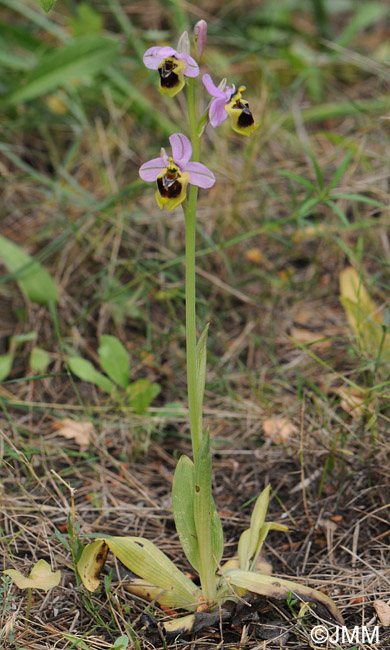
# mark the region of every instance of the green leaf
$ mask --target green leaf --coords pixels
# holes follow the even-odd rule
[[[129,399],[129,403],[130,405],[138,415],[142,415],[156,396],[160,393],[161,389],[160,385],[156,383],[152,383],[147,379],[139,379],[127,387],[126,392]]]
[[[370,205],[381,208],[386,208],[385,204],[369,197],[363,195],[351,193],[339,193],[335,194],[331,194],[329,198],[334,199],[341,199],[355,201],[369,204]]]
[[[27,342],[35,341],[37,337],[37,332],[35,331],[31,331],[29,332],[23,333],[15,335],[14,334],[11,338],[12,343],[14,343],[21,344]]]
[[[47,13],[49,12],[56,2],[56,0],[38,0],[39,3],[43,10]]]
[[[321,191],[324,189],[324,181],[322,172],[315,157],[312,153],[311,151],[307,150],[307,153],[310,158],[312,162],[316,177],[318,185]]]
[[[47,271],[35,260],[26,253],[17,245],[4,237],[0,236],[0,258],[9,271],[14,277],[20,287],[30,300],[39,304],[47,305],[58,300],[57,289],[53,280]]]
[[[106,335],[102,335],[98,353],[101,366],[108,376],[116,383],[123,388],[126,389],[129,381],[129,360],[127,351],[123,344],[114,336]]]
[[[11,371],[14,358],[13,354],[7,353],[9,354],[0,355],[0,382],[4,381],[7,378]]]
[[[250,528],[242,533],[239,541],[238,550],[241,570],[249,570],[251,566],[256,563],[257,555],[255,558],[255,554],[259,539],[260,531],[265,521],[269,502],[269,498],[270,486],[268,485],[261,493],[257,499],[251,516]]]
[[[257,559],[267,535],[270,530],[277,530],[286,532],[288,529],[285,525],[273,523],[265,523],[266,514],[268,509],[270,486],[269,484],[261,493],[257,499],[251,517],[250,528],[246,530],[241,534],[238,546],[238,552],[240,569],[246,571],[255,571]]]
[[[249,554],[248,560],[249,562],[249,566],[253,566],[256,562],[257,557],[255,557],[259,539],[260,532],[264,524],[269,504],[270,486],[269,484],[262,491],[257,499],[251,515],[250,527]]]
[[[30,368],[33,373],[44,373],[46,370],[50,362],[50,354],[42,348],[35,346],[32,350],[30,356],[29,362]]]
[[[20,589],[40,589],[46,592],[59,584],[61,577],[61,571],[52,572],[51,567],[44,559],[40,559],[31,570],[29,577],[27,578],[21,574],[18,570],[10,569],[4,571],[3,573],[11,577]]]
[[[117,41],[95,34],[91,34],[78,38],[76,38],[61,48],[45,53],[37,64],[26,77],[23,85],[19,84],[9,95],[4,98],[2,104],[13,105],[30,100],[43,95],[74,80],[83,77],[89,78],[104,68],[117,57],[119,46]]]
[[[318,188],[315,185],[315,184],[300,175],[291,172],[285,171],[278,171],[277,174],[283,176],[300,184],[307,188],[308,189],[317,192]]]
[[[123,635],[119,637],[118,637],[114,643],[113,648],[112,650],[127,650],[129,643],[129,638],[127,635]]]
[[[249,570],[249,561],[250,553],[249,548],[250,542],[250,538],[251,532],[249,527],[248,529],[244,530],[239,539],[238,546],[238,551],[239,563],[240,569],[245,570]]]
[[[315,206],[321,202],[321,199],[318,197],[310,197],[306,199],[300,204],[300,205],[298,209],[298,217],[304,217],[310,214]]]
[[[211,538],[213,553],[216,559],[217,564],[221,561],[224,549],[224,540],[222,523],[216,508],[214,500],[212,502],[211,529]]]
[[[194,518],[199,550],[199,571],[203,592],[205,597],[212,600],[215,596],[215,580],[214,576],[217,564],[221,559],[223,551],[223,536],[221,523],[212,496],[212,467],[209,431],[203,438],[195,463],[194,480]]]
[[[196,530],[194,518],[194,465],[189,457],[182,455],[177,464],[174,476],[172,490],[172,509],[176,527],[179,537],[181,545],[188,560],[195,570],[199,572],[199,550]]]
[[[327,192],[329,192],[333,189],[334,189],[345,172],[350,162],[352,155],[350,151],[344,158],[340,164],[339,164],[336,172],[329,184],[327,188]]]
[[[202,431],[203,399],[204,393],[206,373],[207,347],[207,337],[209,324],[207,324],[202,333],[197,344],[196,351],[196,376],[197,406],[198,429],[201,433]]]
[[[115,385],[106,377],[102,373],[98,372],[90,362],[80,357],[73,357],[68,360],[70,370],[78,377],[84,381],[92,383],[108,393],[111,394],[115,391]]]
[[[240,569],[231,569],[226,572],[220,582],[222,586],[222,591],[230,593],[227,588],[226,581],[231,585],[261,595],[271,598],[282,600],[287,599],[289,591],[290,592],[304,602],[313,602],[323,606],[336,621],[343,625],[343,619],[333,600],[321,592],[301,584],[289,580],[278,578],[272,575],[258,574],[248,571],[244,571]]]

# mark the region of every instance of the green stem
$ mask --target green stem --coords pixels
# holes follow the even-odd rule
[[[187,384],[191,437],[194,461],[196,459],[202,439],[202,432],[199,427],[199,422],[197,408],[197,379],[196,356],[196,286],[195,275],[196,233],[196,213],[198,190],[197,186],[191,184],[189,192],[189,197],[184,207],[184,211],[186,226],[186,281],[185,285],[186,305],[186,342],[187,364]],[[187,87],[187,106],[189,119],[191,142],[193,150],[193,160],[199,160],[200,148],[200,140],[197,130],[194,81],[189,79]]]

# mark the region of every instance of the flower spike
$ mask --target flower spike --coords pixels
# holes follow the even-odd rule
[[[177,50],[169,46],[160,47],[156,46],[148,49],[143,56],[144,65],[149,69],[158,70],[159,76],[159,91],[163,94],[168,94],[171,98],[178,94],[183,88],[185,84],[184,76],[191,77],[197,77],[199,74],[199,67],[195,60],[186,51],[189,47],[189,39],[186,31],[180,38]]]
[[[165,206],[171,211],[185,200],[188,183],[203,188],[211,188],[215,182],[215,176],[206,166],[198,162],[191,162],[192,150],[191,143],[185,135],[178,133],[170,136],[169,141],[171,145],[172,154],[171,158],[166,154],[165,149],[161,149],[160,156],[143,164],[139,171],[140,178],[148,182],[157,182],[155,197],[157,203],[162,210]]]

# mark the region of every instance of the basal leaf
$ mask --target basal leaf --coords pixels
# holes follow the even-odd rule
[[[228,581],[231,586],[242,588],[254,593],[279,600],[283,600],[287,598],[289,593],[295,595],[300,599],[306,602],[313,602],[325,608],[332,618],[342,625],[344,622],[340,612],[331,598],[319,591],[292,581],[265,574],[258,574],[248,571],[244,571],[240,569],[233,569],[226,572],[220,582],[222,586],[224,581]]]
[[[178,569],[168,557],[150,541],[141,537],[104,537],[105,542],[117,558],[129,569],[139,576],[167,593],[172,595],[180,601],[180,606],[190,609],[196,609],[200,592],[198,587]],[[158,600],[162,603],[163,594]]]
[[[157,601],[161,604],[171,609],[175,609],[183,606],[183,602],[182,598],[175,590],[171,591],[168,591],[156,586],[148,581],[141,578],[132,578],[123,585],[125,590],[132,594],[149,601]]]
[[[182,455],[178,462],[175,471],[172,489],[172,509],[176,527],[179,537],[181,545],[188,560],[195,570],[199,571],[199,552],[197,536],[194,518],[194,465],[189,457]]]
[[[219,517],[216,511],[212,495],[212,467],[209,432],[207,432],[202,441],[195,463],[194,482],[194,518],[199,550],[199,572],[203,591],[207,598],[212,600],[215,595],[215,580],[214,576],[217,564],[221,558],[223,550],[223,535],[221,544],[221,533]]]
[[[238,549],[239,565],[242,570],[248,570],[249,568],[250,546],[250,542],[251,532],[249,527],[248,529],[244,530],[239,539],[238,545]]]
[[[58,300],[57,289],[53,280],[47,271],[35,260],[26,253],[21,247],[0,235],[0,259],[14,277],[21,288],[30,300],[40,304],[47,305]]]
[[[80,357],[73,357],[68,360],[70,370],[78,377],[84,381],[92,383],[108,393],[111,394],[115,391],[115,385],[106,377],[102,373],[98,372],[90,362]]]
[[[265,540],[270,530],[276,530],[284,532],[288,532],[288,527],[284,525],[271,522],[266,522],[268,523],[264,523],[259,532],[257,544],[254,552],[253,557],[250,562],[249,571],[256,571],[256,565],[258,557],[260,553]]]
[[[264,523],[268,507],[270,487],[269,484],[261,493],[257,499],[251,516],[250,528],[243,532],[239,540],[238,551],[240,562],[240,568],[243,570],[249,570],[251,564],[256,561],[255,553],[259,538],[260,531]]]
[[[211,529],[211,539],[213,554],[215,557],[216,563],[220,563],[223,554],[224,548],[224,540],[222,523],[213,499],[212,504]]]
[[[123,344],[114,336],[107,335],[103,335],[100,340],[100,345],[98,349],[98,353],[101,366],[110,379],[125,389],[127,387],[129,380],[129,359],[127,351]]]
[[[100,583],[99,579],[99,575],[105,563],[108,551],[108,547],[106,543],[103,539],[99,539],[85,546],[83,550],[80,558],[77,564],[77,570],[83,583],[87,590],[94,591],[98,588]]]
[[[262,491],[257,499],[251,515],[250,528],[249,555],[248,559],[250,567],[256,560],[255,555],[259,540],[260,531],[262,528],[265,521],[269,503],[270,485],[267,485]]]

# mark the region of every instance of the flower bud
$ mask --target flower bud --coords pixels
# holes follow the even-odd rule
[[[207,35],[207,22],[202,19],[195,24],[194,29],[194,39],[196,47],[198,59],[200,59],[203,53],[205,47]]]

